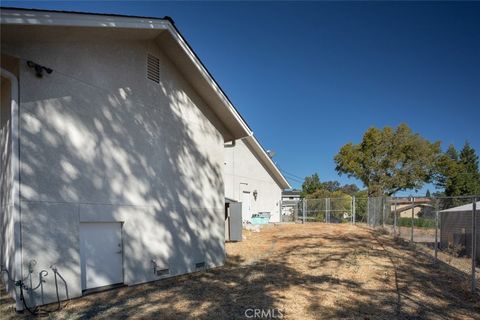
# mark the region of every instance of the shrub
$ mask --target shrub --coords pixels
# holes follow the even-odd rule
[[[427,228],[435,228],[435,220],[428,219],[422,218],[415,218],[414,220],[413,218],[414,227]],[[400,217],[398,221],[398,225],[404,227],[411,227],[412,225],[412,219],[408,217]]]

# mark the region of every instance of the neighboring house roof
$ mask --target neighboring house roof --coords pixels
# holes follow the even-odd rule
[[[252,135],[245,138],[243,140],[251,149],[264,166],[274,178],[278,184],[282,189],[286,189],[291,188],[290,184],[288,182],[275,164],[265,150],[260,144],[256,138]]]
[[[15,35],[18,39],[21,34],[28,34],[29,30],[36,26],[51,27],[105,28],[129,31],[134,30],[144,30],[147,35],[153,39],[160,37],[159,45],[171,60],[188,80],[191,85],[201,96],[223,124],[228,132],[223,134],[226,142],[252,135],[252,131],[221,88],[203,64],[169,17],[159,18],[77,12],[30,9],[1,7],[0,20],[2,26],[2,38],[6,31],[5,25],[18,26],[20,30]]]
[[[294,196],[299,196],[301,195],[301,191],[297,190],[284,190],[282,193],[282,195],[287,196],[291,195]]]
[[[469,203],[464,205],[451,208],[440,211],[441,212],[458,212],[473,211],[473,203]],[[476,210],[479,211],[480,211],[480,201],[476,202]]]
[[[408,197],[404,198],[394,198],[388,201],[391,203],[402,204],[410,204],[412,203],[412,199]],[[424,204],[432,202],[432,198],[428,198],[424,197],[426,198],[414,198],[414,203],[419,204]]]

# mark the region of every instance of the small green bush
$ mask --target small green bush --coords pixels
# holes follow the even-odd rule
[[[435,228],[435,220],[420,218],[415,218],[414,220],[413,218],[414,227],[427,228]],[[411,227],[412,225],[412,219],[408,217],[400,217],[398,221],[398,225],[404,227]]]

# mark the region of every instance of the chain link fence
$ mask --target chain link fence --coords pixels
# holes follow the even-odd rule
[[[419,254],[426,253],[432,256],[435,263],[443,263],[460,271],[470,276],[472,292],[477,289],[476,280],[480,275],[480,220],[477,209],[480,205],[480,197],[439,197],[435,198],[417,197],[402,198],[388,197],[368,198],[368,226],[375,228],[382,228],[387,231],[396,239],[414,246]]]
[[[353,204],[351,197],[345,197],[341,198],[334,198],[312,199],[304,199],[302,202],[302,215],[300,218],[304,221],[315,222],[338,223],[343,223],[352,221]]]
[[[430,254],[436,263],[444,263],[470,276],[472,290],[476,289],[476,281],[480,276],[480,218],[478,212],[480,208],[480,196],[458,197],[377,197],[359,198],[346,196],[339,198],[301,199],[296,205],[291,220],[303,223],[315,222],[365,224],[373,228],[383,228],[397,240],[413,245],[422,253]]]

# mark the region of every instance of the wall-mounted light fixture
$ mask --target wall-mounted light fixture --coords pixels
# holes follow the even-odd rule
[[[254,189],[253,194],[255,201],[257,200],[258,192],[259,191],[255,190]]]
[[[43,66],[31,61],[27,61],[27,66],[34,69],[35,71],[35,73],[38,78],[42,78],[43,76],[43,72],[44,70],[47,74],[51,74],[53,70],[50,68]]]

